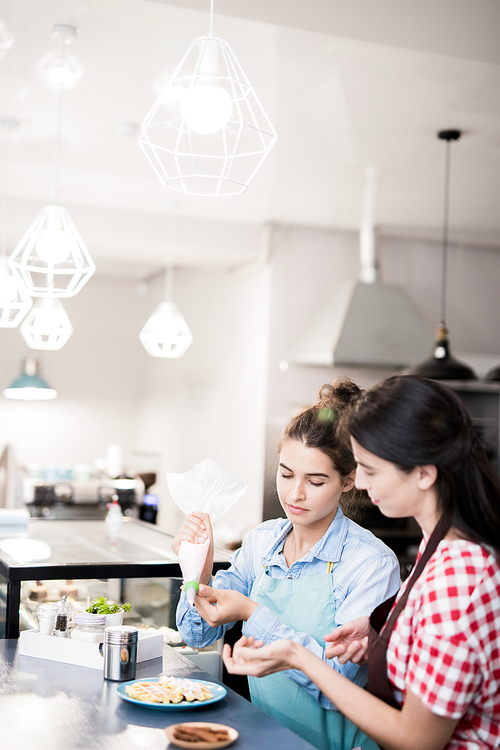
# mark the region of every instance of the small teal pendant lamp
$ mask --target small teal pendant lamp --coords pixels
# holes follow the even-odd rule
[[[10,387],[3,390],[3,396],[10,399],[27,400],[49,400],[57,397],[57,391],[51,388],[44,379],[37,374],[37,363],[34,357],[28,357],[25,362],[24,366],[24,370],[20,377],[13,381]]]

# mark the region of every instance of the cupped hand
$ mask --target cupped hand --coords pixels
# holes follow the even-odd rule
[[[228,673],[246,675],[261,677],[294,667],[294,651],[303,647],[284,638],[264,646],[262,640],[257,642],[253,639],[244,636],[235,643],[232,653],[229,644],[224,644],[222,657]]]
[[[200,585],[199,590],[194,603],[198,612],[210,627],[217,627],[224,624],[241,620],[246,621],[257,607],[257,603],[241,593],[233,590],[215,589],[205,585]]]
[[[210,538],[210,543],[204,567],[200,579],[200,583],[209,583],[212,575],[214,550],[213,533],[209,514],[197,511],[193,511],[193,513],[187,515],[183,523],[173,541],[171,547],[177,556],[182,541],[186,541],[196,544],[202,543]]]
[[[344,664],[349,661],[359,665],[363,665],[367,663],[369,620],[367,616],[363,616],[338,627],[331,633],[325,636],[325,641],[333,645],[325,647],[325,656],[330,659],[337,657],[340,664]]]

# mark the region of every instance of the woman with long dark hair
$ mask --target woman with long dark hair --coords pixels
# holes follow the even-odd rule
[[[368,691],[363,691],[333,672],[298,645],[285,640],[263,647],[243,637],[235,646],[233,656],[227,647],[223,656],[229,671],[260,676],[288,668],[303,670],[354,724],[387,750],[489,750],[500,747],[500,489],[498,479],[482,447],[466,409],[455,393],[444,385],[416,376],[398,376],[387,379],[361,396],[345,417],[345,427],[350,437],[356,464],[356,487],[366,490],[374,504],[389,518],[413,516],[422,528],[423,537],[415,567],[398,595],[375,609],[370,618],[360,617],[324,636],[329,645],[327,656],[337,656],[340,662],[368,663]]]
[[[359,389],[350,379],[323,386],[316,401],[293,416],[282,432],[278,446],[277,489],[285,517],[268,520],[249,533],[239,550],[232,556],[230,570],[218,572],[210,586],[212,570],[212,543],[193,608],[182,593],[177,612],[177,625],[185,643],[200,648],[223,636],[226,629],[243,620],[243,633],[271,642],[284,638],[293,640],[327,666],[361,686],[366,685],[366,668],[352,663],[339,664],[337,660],[326,656],[324,633],[362,614],[369,614],[374,607],[400,588],[399,564],[393,552],[369,531],[359,526],[344,514],[355,499],[354,479],[355,463],[350,446],[338,434],[339,421],[349,404],[361,394]],[[374,750],[375,744],[342,715],[325,695],[302,673],[292,669],[286,674],[277,674],[263,680],[249,679],[252,702],[322,750],[350,750],[355,746]],[[172,545],[176,553],[182,541],[201,542],[212,535],[209,517],[201,512],[187,516]]]

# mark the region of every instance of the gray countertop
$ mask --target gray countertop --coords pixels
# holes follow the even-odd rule
[[[102,671],[25,656],[18,656],[18,640],[0,640],[0,747],[12,750],[168,750],[174,747],[168,743],[164,729],[168,725],[186,721],[211,721],[235,727],[240,736],[232,747],[238,750],[272,748],[276,750],[314,750],[313,746],[284,727],[230,689],[220,702],[190,710],[161,711],[135,705],[121,699],[117,692],[119,683],[104,681]],[[136,678],[157,677],[160,673],[217,682],[214,678],[170,647],[165,645],[163,658],[139,663]]]

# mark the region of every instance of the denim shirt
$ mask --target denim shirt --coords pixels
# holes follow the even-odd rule
[[[274,519],[265,522],[249,533],[242,545],[230,558],[231,566],[227,571],[219,571],[211,583],[212,588],[237,590],[248,597],[258,571],[264,565],[272,577],[293,579],[327,572],[328,562],[333,562],[332,574],[337,627],[361,615],[370,615],[377,605],[397,592],[400,587],[400,569],[397,557],[388,547],[370,532],[344,516],[340,508],[324,536],[301,558],[288,567],[283,554],[283,545],[293,525],[286,519]],[[269,643],[284,637],[302,644],[337,671],[363,687],[366,682],[367,670],[349,662],[343,666],[335,659],[326,659],[324,650],[312,636],[303,632],[297,632],[283,623],[267,608],[260,603],[243,627],[244,634]],[[232,627],[234,622],[211,629],[182,593],[177,610],[177,626],[181,636],[187,644],[196,648],[202,648],[223,637],[225,630]],[[287,669],[286,674],[300,686],[306,690],[325,708],[335,707],[301,671]]]

